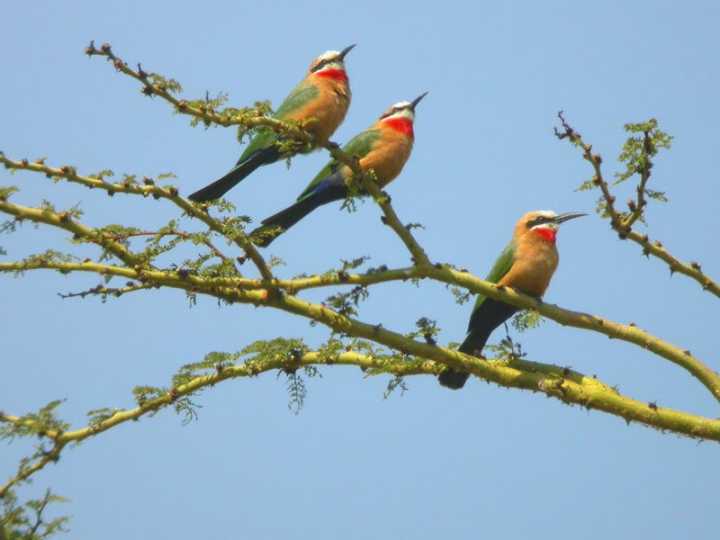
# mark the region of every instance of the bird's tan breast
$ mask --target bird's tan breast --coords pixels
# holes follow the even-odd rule
[[[289,115],[290,119],[301,121],[306,120],[308,130],[322,143],[327,142],[332,135],[343,121],[349,108],[351,97],[350,89],[347,84],[331,80],[317,79],[316,85],[319,91],[319,95],[299,111]]]
[[[500,284],[510,286],[530,295],[539,297],[544,294],[559,263],[559,258],[557,250],[554,244],[541,239],[540,240],[526,238],[517,240],[517,249],[514,262],[509,272],[500,280]]]
[[[406,136],[391,129],[381,129],[381,139],[376,142],[372,151],[359,161],[363,170],[374,169],[381,186],[385,186],[399,175],[410,156],[412,150],[413,142],[412,138]]]

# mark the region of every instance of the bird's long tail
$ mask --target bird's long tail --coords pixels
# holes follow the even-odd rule
[[[203,202],[220,198],[227,192],[258,168],[264,165],[273,163],[279,159],[280,153],[277,147],[273,145],[259,150],[255,152],[239,163],[225,175],[219,179],[197,191],[188,197],[195,202]]]
[[[512,305],[487,298],[472,314],[467,335],[458,350],[466,354],[481,357],[481,353],[489,337],[494,330],[519,310]],[[448,388],[457,390],[463,387],[469,377],[469,373],[448,368],[438,376],[439,383]]]
[[[333,201],[344,199],[347,195],[347,188],[343,185],[330,185],[316,191],[311,195],[299,201],[262,221],[262,225],[249,234],[255,246],[266,247],[278,237],[318,207]]]
[[[489,332],[474,332],[470,331],[467,335],[465,339],[458,350],[466,354],[473,355],[480,355],[480,351],[482,351],[489,336]],[[448,368],[438,376],[439,383],[443,386],[455,390],[463,388],[464,385],[469,377],[469,373]]]

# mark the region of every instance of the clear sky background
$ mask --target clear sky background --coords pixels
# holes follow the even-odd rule
[[[225,90],[237,106],[268,98],[277,106],[320,52],[359,43],[347,59],[354,97],[348,117],[334,138],[341,143],[370,124],[389,104],[431,91],[418,109],[414,155],[389,191],[401,218],[426,225],[417,235],[434,261],[453,262],[483,276],[510,237],[515,220],[528,209],[593,210],[595,195],[573,191],[591,173],[576,151],[551,135],[559,108],[604,157],[608,176],[616,170],[624,123],[656,117],[675,138],[673,149],[657,161],[652,187],[667,191],[672,203],[650,207],[648,232],[684,260],[699,260],[710,275],[720,276],[717,240],[720,189],[717,182],[720,6],[713,2],[317,2],[61,2],[40,0],[3,5],[0,148],[11,157],[47,157],[52,164],[70,163],[89,173],[105,168],[142,175],[174,171],[182,193],[189,193],[225,172],[240,152],[233,129],[193,129],[162,102],[142,96],[136,83],[118,74],[103,60],[82,55],[88,41],[110,42],[125,59],[181,80],[189,98]],[[288,411],[284,379],[273,374],[225,383],[198,397],[201,419],[185,427],[171,411],[121,427],[66,452],[60,463],[41,472],[21,496],[36,495],[49,486],[71,499],[72,538],[336,539],[405,538],[717,538],[719,446],[679,438],[524,392],[501,389],[472,379],[462,392],[448,392],[429,377],[408,379],[409,393],[382,399],[388,377],[365,379],[357,368],[322,369],[323,378],[310,380],[306,407],[298,417]],[[46,273],[0,278],[1,334],[0,408],[17,414],[35,410],[51,399],[66,398],[60,414],[78,427],[90,408],[132,406],[131,387],[140,384],[164,385],[181,364],[199,360],[208,350],[235,351],[257,339],[288,335],[319,345],[328,333],[288,314],[244,306],[221,308],[207,298],[191,309],[178,291],[153,292],[101,303],[99,299],[63,300],[55,294],[94,286],[97,278]],[[620,241],[597,215],[570,223],[559,233],[561,263],[546,300],[637,325],[684,347],[718,369],[717,300],[658,261],[643,259],[637,246]],[[595,374],[634,397],[717,418],[719,405],[684,371],[633,346],[550,322],[520,337],[530,359],[564,365]],[[352,215],[324,207],[266,250],[286,260],[281,275],[327,270],[356,255],[371,255],[371,265],[406,266],[408,254],[369,202]],[[150,228],[176,215],[168,204],[118,195],[113,199],[77,186],[55,185],[40,175],[0,173],[0,184],[19,184],[18,203],[37,204],[45,197],[66,208],[80,202],[90,224],[127,223]],[[438,320],[442,343],[461,340],[470,311],[440,286],[400,284],[375,288],[360,317],[405,333],[421,315]],[[327,159],[319,153],[259,171],[228,196],[241,211],[259,220],[289,203]],[[26,225],[15,235],[0,238],[9,261],[66,241],[64,235]],[[0,446],[0,475],[8,478],[27,445]]]

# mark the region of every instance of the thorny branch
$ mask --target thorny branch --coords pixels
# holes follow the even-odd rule
[[[116,193],[131,194],[168,200],[181,209],[187,215],[201,221],[213,231],[227,238],[240,247],[253,262],[264,279],[270,282],[274,279],[273,275],[264,259],[246,235],[235,228],[229,233],[226,224],[212,217],[202,206],[196,205],[179,195],[175,187],[165,187],[156,185],[152,180],[148,179],[142,184],[131,182],[108,182],[102,177],[85,176],[79,175],[74,167],[66,166],[56,168],[47,166],[44,161],[12,160],[0,152],[0,163],[10,170],[23,170],[41,173],[55,180],[62,179],[85,186],[91,189],[101,189],[112,195]],[[108,242],[119,244],[113,240],[108,238]]]
[[[78,443],[125,423],[150,415],[204,389],[231,379],[253,377],[265,372],[311,366],[335,365],[356,366],[370,375],[389,374],[399,377],[415,375],[438,375],[448,363],[502,386],[539,392],[567,403],[607,412],[623,418],[628,422],[635,421],[654,428],[672,431],[696,438],[720,441],[720,420],[712,420],[631,399],[593,377],[566,368],[519,359],[482,361],[443,347],[438,347],[407,339],[406,344],[399,348],[410,354],[410,358],[387,357],[350,351],[306,351],[299,356],[277,355],[267,358],[253,358],[237,364],[217,364],[213,370],[165,390],[155,397],[141,402],[136,408],[115,410],[102,419],[82,428],[61,431],[43,428],[34,420],[0,413],[0,423],[18,425],[30,430],[35,429],[39,435],[53,442],[53,449],[34,463],[20,471],[17,476],[0,488],[0,497],[18,482],[27,478],[58,458],[63,448],[70,443]]]
[[[651,157],[654,152],[649,130],[643,131],[643,154],[637,171],[640,175],[640,180],[636,189],[636,198],[628,202],[629,212],[624,214],[615,209],[616,198],[611,194],[608,182],[604,179],[601,167],[602,159],[600,155],[592,152],[592,146],[584,141],[580,133],[570,126],[561,111],[557,114],[561,124],[561,129],[555,128],[555,134],[560,140],[567,139],[574,145],[581,149],[584,159],[592,165],[594,173],[590,183],[600,189],[611,226],[623,240],[628,239],[641,246],[644,255],[651,255],[665,262],[672,273],[677,272],[687,276],[700,284],[703,288],[716,296],[720,297],[720,285],[703,272],[700,264],[696,262],[685,263],[675,257],[658,241],[651,241],[647,235],[639,233],[632,228],[635,223],[643,218],[647,203],[646,197],[648,181],[651,175],[652,164]]]

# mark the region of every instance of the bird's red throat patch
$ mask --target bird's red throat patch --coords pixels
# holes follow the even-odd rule
[[[342,82],[347,82],[348,78],[345,70],[341,69],[325,69],[314,74],[318,77],[327,78],[335,81]]]
[[[531,229],[542,238],[548,242],[555,243],[557,234],[557,230],[549,227],[536,227],[538,228]]]
[[[388,127],[409,137],[412,138],[414,137],[413,125],[413,121],[408,118],[399,117],[401,118],[390,118],[383,120],[383,125]]]

